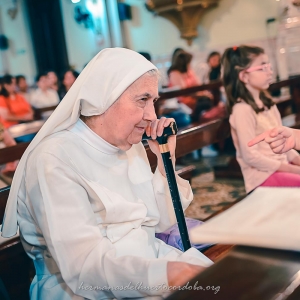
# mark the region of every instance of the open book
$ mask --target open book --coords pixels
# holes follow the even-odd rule
[[[274,188],[260,187],[243,200],[224,212],[190,231],[190,238],[193,243],[210,243],[233,244],[253,246],[270,248],[300,251],[300,188]]]

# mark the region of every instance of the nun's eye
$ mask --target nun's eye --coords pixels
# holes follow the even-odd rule
[[[145,97],[143,98],[142,98],[139,100],[146,101],[149,99]]]

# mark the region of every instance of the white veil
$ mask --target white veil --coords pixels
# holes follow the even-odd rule
[[[30,153],[44,138],[53,133],[66,129],[78,120],[80,113],[85,116],[99,115],[105,112],[132,83],[148,71],[157,68],[141,55],[134,51],[122,48],[107,48],[98,53],[88,64],[79,76],[69,91],[61,102],[27,148],[20,161],[13,179],[2,225],[2,237],[10,237],[16,234],[17,230],[17,205],[20,187],[27,159]]]

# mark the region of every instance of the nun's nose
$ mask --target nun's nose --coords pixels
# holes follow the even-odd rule
[[[155,111],[154,103],[150,101],[148,101],[144,111],[144,118],[145,120],[153,122],[153,121],[157,119],[157,117]]]

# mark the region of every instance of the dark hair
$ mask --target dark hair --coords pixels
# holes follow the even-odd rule
[[[152,60],[150,53],[146,52],[137,52],[144,57],[149,61],[151,62],[151,58]]]
[[[66,69],[62,72],[59,74],[59,81],[62,82],[66,73],[69,72],[71,72],[76,79],[78,77],[80,73],[72,68],[67,68],[69,69]]]
[[[228,110],[230,114],[232,111],[232,107],[237,103],[241,102],[241,98],[254,109],[253,110],[257,113],[264,111],[264,108],[259,108],[256,103],[252,95],[248,90],[243,82],[239,78],[239,73],[249,67],[253,59],[258,56],[265,53],[263,49],[259,47],[253,46],[241,45],[243,46],[230,48],[226,49],[223,55],[221,60],[223,67],[223,81],[227,97]],[[270,97],[266,91],[260,91],[260,98],[264,105],[269,109],[275,104]]]
[[[42,73],[46,73],[44,74],[48,75],[48,73],[53,72],[57,77],[57,74],[55,70],[53,69],[47,69],[49,70],[45,70],[47,71]]]
[[[181,73],[186,73],[188,70],[188,65],[191,61],[193,56],[189,53],[184,51],[178,51],[173,60],[172,63],[171,67],[170,67],[167,72],[168,76],[171,72],[172,71],[178,71]]]
[[[1,80],[1,86],[0,95],[5,96],[3,97],[7,98],[9,97],[9,93],[4,86],[4,84],[8,84],[9,85],[13,83],[13,81],[14,77],[11,75],[7,74],[3,76]]]
[[[25,79],[27,78],[23,75],[18,75],[14,78],[16,78],[16,83],[18,86],[21,79],[27,80]]]
[[[66,94],[67,92],[66,88],[63,82],[64,80],[64,76],[65,78],[66,73],[71,72],[75,79],[77,79],[77,77],[78,77],[80,73],[75,70],[71,68],[67,70],[62,74],[60,84],[58,90],[59,98],[62,100]]]
[[[77,71],[73,69],[71,69],[67,70],[64,74],[64,76],[67,72],[71,72],[73,75],[75,79],[79,76],[79,72],[77,72]]]
[[[184,49],[182,48],[175,48],[172,54],[171,60],[171,64],[173,64],[174,59],[176,55],[180,52],[184,51]]]
[[[221,54],[219,52],[215,51],[214,51],[210,53],[207,58],[207,62],[209,62],[209,61],[212,57],[217,56],[221,57]]]
[[[167,73],[168,77],[169,75],[172,70],[172,66],[174,63],[174,59],[177,55],[178,53],[184,51],[184,49],[180,48],[175,48],[172,54],[171,59],[171,65],[169,69],[168,68]]]
[[[40,72],[37,76],[36,75],[35,82],[38,82],[41,78],[42,77],[47,77],[47,73],[45,72],[41,73]]]

